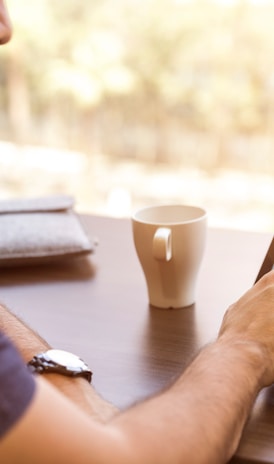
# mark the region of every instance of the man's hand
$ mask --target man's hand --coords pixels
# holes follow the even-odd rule
[[[274,271],[264,277],[237,302],[230,307],[225,316],[217,340],[204,348],[179,378],[168,388],[151,398],[138,404],[119,414],[97,396],[85,379],[76,379],[82,384],[73,386],[71,380],[55,374],[48,374],[52,377],[41,376],[38,380],[40,391],[24,420],[9,436],[0,450],[14,462],[47,462],[86,463],[91,459],[105,463],[128,463],[161,464],[182,462],[195,464],[224,463],[229,460],[237,448],[245,424],[260,389],[274,381]],[[24,359],[29,360],[41,348],[45,348],[45,342],[8,311],[0,306],[0,328],[5,329],[17,345]],[[46,441],[47,446],[40,460],[39,452]],[[51,388],[46,378],[57,388]],[[78,408],[74,407],[83,403],[86,407]],[[34,440],[33,432],[38,430]],[[66,392],[64,381],[68,388]],[[60,396],[60,391],[66,394]],[[26,443],[32,444],[27,448]]]
[[[263,277],[235,303],[229,307],[224,317],[219,334],[219,339],[229,341],[230,343],[245,344],[249,344],[254,347],[254,353],[259,350],[263,355],[262,359],[265,366],[265,374],[262,379],[263,383],[262,387],[266,386],[274,382],[274,270]]]

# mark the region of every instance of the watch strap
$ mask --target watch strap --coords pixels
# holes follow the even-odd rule
[[[88,366],[84,363],[85,368],[74,368],[72,369],[45,358],[43,353],[33,356],[32,361],[29,361],[27,365],[31,372],[35,374],[52,373],[56,373],[67,376],[72,377],[81,377],[86,378],[90,383],[92,378],[92,373]]]

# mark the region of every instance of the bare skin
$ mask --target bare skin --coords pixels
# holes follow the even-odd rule
[[[121,413],[102,399],[84,379],[73,379],[55,374],[36,378],[36,393],[29,408],[16,424],[0,441],[0,462],[16,464],[54,463],[81,464],[91,463],[110,464],[167,464],[187,463],[196,464],[221,464],[227,462],[236,450],[245,424],[257,394],[264,387],[274,382],[274,271],[264,277],[237,302],[230,307],[225,316],[216,341],[204,348],[177,381],[163,392]],[[48,344],[4,307],[0,307],[0,327],[13,341],[25,362],[35,354],[49,348]],[[11,26],[4,2],[0,0],[0,44],[7,43],[11,36]]]
[[[0,0],[0,45],[3,45],[7,43],[11,39],[12,31],[11,23],[9,17],[5,4],[3,0]]]
[[[274,381],[274,344],[273,340],[274,326],[273,304],[274,300],[274,271],[264,277],[237,302],[230,307],[225,315],[219,334],[215,342],[205,347],[177,381],[163,392],[101,423],[77,406],[77,392],[72,401],[51,385],[42,376],[38,378],[37,393],[33,402],[21,420],[0,442],[0,457],[5,458],[5,462],[37,462],[38,450],[46,441],[48,445],[39,459],[40,463],[75,462],[76,456],[78,463],[98,462],[103,463],[136,463],[161,464],[182,462],[219,464],[227,462],[236,450],[245,424],[255,399],[260,390]],[[12,323],[5,324],[5,309],[1,310],[0,328],[5,327],[5,332],[16,341]],[[21,353],[26,357],[26,348],[21,346]],[[97,401],[92,392],[90,403]],[[35,351],[37,347],[34,341]]]
[[[117,408],[102,399],[92,386],[83,378],[69,378],[65,376],[50,373],[46,375],[45,379],[81,407],[96,420],[104,422],[111,418],[117,412]],[[34,355],[45,351],[52,348],[41,336],[31,329],[22,321],[5,307],[0,305],[0,329],[6,333],[15,345],[26,363],[31,360]]]

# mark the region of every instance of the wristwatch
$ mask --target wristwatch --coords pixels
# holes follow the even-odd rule
[[[92,373],[88,366],[82,359],[75,355],[69,352],[62,350],[55,349],[51,349],[47,351],[36,355],[28,362],[28,366],[33,373],[58,373],[66,376],[77,377],[84,377],[91,383]]]

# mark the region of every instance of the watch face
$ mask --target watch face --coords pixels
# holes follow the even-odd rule
[[[53,349],[47,351],[46,354],[49,359],[59,365],[71,368],[78,368],[82,366],[84,366],[84,362],[77,356],[73,354],[66,351]]]

